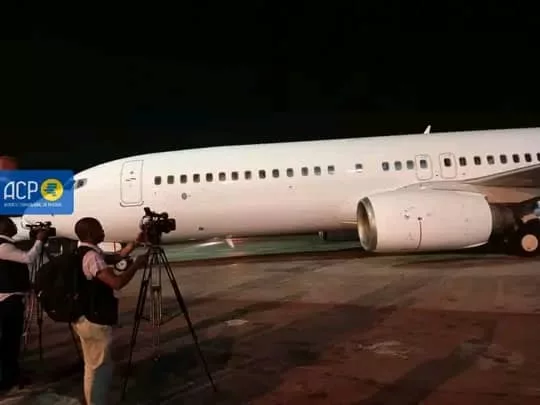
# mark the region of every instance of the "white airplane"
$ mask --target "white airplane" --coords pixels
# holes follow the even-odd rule
[[[540,222],[534,214],[540,195],[540,128],[432,133],[429,127],[424,133],[395,136],[215,147],[147,154],[120,159],[101,164],[76,174],[74,178],[75,212],[71,215],[42,216],[23,215],[24,222],[51,221],[59,237],[75,239],[74,224],[80,218],[90,216],[98,218],[103,225],[109,242],[128,241],[138,232],[144,206],[156,212],[166,212],[176,220],[176,230],[163,235],[163,244],[192,240],[286,234],[348,232],[353,231],[363,249],[375,252],[414,252],[462,249],[483,245],[494,240],[502,241],[515,252],[529,257],[540,253]]]

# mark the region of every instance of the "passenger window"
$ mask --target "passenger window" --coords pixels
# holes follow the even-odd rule
[[[488,155],[487,158],[487,163],[491,165],[494,164],[494,157],[492,155]]]
[[[292,168],[288,168],[286,172],[288,177],[293,177],[294,173],[293,169]]]
[[[155,176],[154,179],[154,184],[156,185],[160,185],[161,183],[161,176]]]
[[[86,184],[87,180],[88,179],[78,179],[73,186],[74,189],[77,189],[82,187]],[[70,186],[67,186],[64,188],[69,189]]]
[[[361,172],[363,169],[363,165],[361,163],[357,163],[355,166],[355,170],[358,172]]]
[[[540,161],[540,153],[537,153],[536,156],[537,156],[537,160]]]
[[[272,171],[272,175],[274,178],[278,178],[279,176],[279,170],[277,169],[273,169]]]
[[[239,175],[238,172],[235,171],[231,173],[231,177],[233,181],[237,181],[239,179]]]
[[[451,167],[452,163],[450,158],[444,158],[443,161],[444,166],[447,167]]]
[[[406,165],[407,165],[407,169],[411,170],[414,169],[414,162],[411,160],[407,160]]]
[[[303,167],[301,170],[301,171],[302,176],[306,176],[310,173],[309,172],[307,167]]]
[[[187,175],[184,174],[180,176],[180,183],[184,184],[187,183]]]
[[[265,170],[259,170],[258,174],[260,179],[265,179],[266,177],[266,175]]]
[[[207,173],[206,176],[206,181],[208,182],[212,182],[213,180],[213,174],[211,173]]]
[[[168,175],[167,178],[167,183],[169,184],[173,184],[174,182],[174,176],[170,175]]]
[[[318,176],[322,175],[321,174],[321,168],[319,166],[315,166],[317,167],[314,167],[314,174]]]
[[[506,164],[507,162],[507,156],[503,154],[501,154],[500,157],[500,161],[502,164]]]
[[[195,174],[194,173],[193,178],[194,183],[199,183],[200,181],[200,176],[199,174]]]
[[[226,181],[226,174],[224,172],[220,172],[219,175],[219,181]]]
[[[524,158],[525,156],[525,161],[527,162],[531,162],[532,160],[531,155],[529,153],[525,153]]]
[[[247,181],[248,180],[252,178],[252,174],[251,171],[245,171],[244,173],[244,177]]]
[[[402,169],[402,165],[401,161],[396,161],[394,162],[395,170],[400,170]]]
[[[331,175],[335,173],[335,167],[333,165],[329,165],[327,168],[328,172],[328,174],[332,174]]]
[[[426,169],[428,167],[427,162],[425,159],[421,159],[420,162],[420,166],[422,169]]]
[[[475,166],[476,165],[480,165],[481,163],[481,158],[479,156],[475,156],[474,159]]]
[[[515,163],[519,163],[520,161],[519,155],[517,154],[513,154],[513,160]]]
[[[467,165],[467,161],[465,157],[460,157],[459,160],[459,165],[461,166],[465,166]]]
[[[387,162],[383,162],[382,165],[382,169],[385,171],[389,170],[389,163]]]

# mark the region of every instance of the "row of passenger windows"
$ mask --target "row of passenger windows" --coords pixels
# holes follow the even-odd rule
[[[250,180],[255,177],[261,179],[265,179],[270,176],[274,178],[279,178],[282,174],[279,169],[274,169],[268,172],[265,170],[259,170],[255,172],[248,170],[242,172],[234,171],[230,173],[221,172],[215,177],[213,172],[204,174],[204,178],[206,182],[221,181],[225,181],[230,180],[235,181],[239,180],[241,176],[246,180]],[[324,170],[319,166],[313,167],[312,172],[314,176],[320,176],[324,173],[332,176],[335,172],[335,165],[328,165]],[[190,180],[195,183],[200,183],[203,177],[201,174],[196,173],[190,176],[186,174],[182,174],[179,179],[180,183],[185,184]],[[292,168],[287,168],[283,173],[288,177],[294,177],[296,171]],[[310,176],[310,168],[306,167],[302,167],[299,173],[303,176]],[[175,175],[170,175],[166,177],[167,184],[175,184]],[[162,176],[154,176],[154,184],[158,185],[162,184]],[[355,170],[360,171],[362,170],[362,164],[355,164]]]
[[[492,155],[487,155],[486,160],[487,164],[492,165],[496,163],[496,158]],[[442,160],[445,167],[449,167],[453,166],[453,160],[447,157]],[[509,159],[507,155],[501,154],[498,161],[502,164],[508,163]],[[459,166],[467,166],[467,158],[462,156],[458,158]],[[394,161],[394,170],[402,170],[403,166],[402,161]],[[511,158],[514,163],[520,163],[521,159],[520,154],[512,154]],[[407,160],[405,164],[407,169],[415,169],[415,163],[411,160]],[[424,169],[428,167],[428,163],[426,159],[419,159],[419,166]],[[482,165],[482,158],[479,156],[474,156],[473,159],[474,165]],[[525,153],[523,156],[525,162],[532,162],[533,158],[530,153]],[[390,163],[386,161],[382,163],[382,168],[385,172],[390,169]],[[540,153],[536,153],[536,160],[540,163]]]
[[[259,170],[255,172],[249,170],[242,172],[234,171],[230,173],[221,172],[216,176],[212,173],[203,174],[206,182],[221,181],[225,181],[229,180],[236,181],[242,177],[246,180],[250,180],[255,177],[261,179],[265,179],[270,176],[274,178],[278,178],[282,175],[279,169],[273,169],[268,174],[266,170]],[[405,168],[409,170],[414,170],[417,164],[412,160],[403,161],[394,161],[394,170],[401,170]],[[179,179],[182,184],[188,183],[190,180],[195,183],[201,183],[203,175],[196,173],[189,176],[186,174],[182,174]],[[428,168],[428,160],[419,158],[418,165],[422,170]],[[316,176],[321,176],[324,170],[319,166],[314,166],[312,172]],[[287,168],[283,173],[288,177],[294,177],[296,171],[292,168]],[[504,153],[498,156],[500,164],[504,164],[508,163],[509,159]],[[330,165],[326,167],[325,174],[332,175],[335,173],[335,165]],[[307,167],[302,167],[299,172],[303,176],[310,176],[310,169]],[[445,167],[451,167],[453,164],[453,160],[447,157],[442,160]],[[485,160],[488,164],[493,165],[496,159],[493,155],[487,155]],[[466,157],[461,156],[458,159],[459,166],[466,166],[468,163]],[[166,180],[167,184],[175,184],[175,175],[167,175]],[[521,159],[520,154],[512,154],[511,158],[514,163],[520,163]],[[474,165],[482,165],[482,158],[479,156],[473,156]],[[532,162],[532,155],[526,152],[523,156],[524,162]],[[390,164],[387,160],[382,163],[382,169],[386,171],[390,170]],[[154,180],[154,184],[158,185],[162,184],[162,176],[155,176]],[[355,171],[360,172],[363,170],[363,165],[358,162],[355,166]],[[536,160],[540,162],[540,153],[536,153]]]

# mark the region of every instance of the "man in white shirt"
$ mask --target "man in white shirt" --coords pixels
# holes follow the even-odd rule
[[[24,297],[31,288],[28,265],[35,262],[42,250],[43,242],[46,238],[46,232],[38,232],[35,243],[29,251],[24,251],[17,248],[13,239],[17,232],[17,228],[14,222],[8,216],[0,216],[0,351],[1,375],[0,392],[9,390],[18,384],[20,378],[19,359],[21,341],[24,325],[24,314],[25,310]]]
[[[137,269],[144,268],[148,259],[148,254],[138,256],[124,272],[116,274],[112,268],[106,264],[103,253],[97,245],[104,241],[104,231],[98,220],[90,217],[79,219],[75,226],[75,232],[80,241],[78,248],[82,255],[82,270],[89,283],[90,298],[89,306],[84,315],[72,324],[81,341],[85,366],[84,377],[84,394],[87,405],[106,405],[112,378],[113,364],[111,356],[112,332],[112,326],[117,323],[118,313],[118,303],[114,292],[123,288],[133,277]],[[143,235],[139,234],[135,242],[130,243],[120,252],[120,256],[125,257],[142,241]]]

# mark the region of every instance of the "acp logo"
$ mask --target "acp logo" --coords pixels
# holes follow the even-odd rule
[[[64,188],[60,180],[54,178],[50,178],[40,182],[33,180],[27,180],[9,181],[4,187],[3,194],[4,200],[30,201],[35,199],[35,194],[39,192],[42,198],[50,202],[55,202],[62,198],[64,192]]]
[[[42,182],[40,189],[42,197],[46,200],[52,202],[59,200],[62,196],[64,192],[63,186],[61,182],[57,179],[50,178]]]

